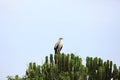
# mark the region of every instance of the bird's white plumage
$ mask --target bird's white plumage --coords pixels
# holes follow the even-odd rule
[[[56,43],[54,47],[55,53],[60,53],[61,50],[63,46],[62,39],[64,38],[59,38],[58,42]]]

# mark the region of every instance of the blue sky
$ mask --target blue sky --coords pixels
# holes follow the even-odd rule
[[[10,75],[15,76],[13,75],[17,74],[21,76],[24,75],[25,71],[27,68],[29,62],[35,62],[38,64],[42,64],[44,61],[44,57],[54,52],[53,48],[59,37],[63,37],[65,39],[63,40],[64,46],[61,52],[68,53],[74,53],[79,56],[82,57],[84,64],[86,56],[99,57],[100,57],[105,60],[109,59],[119,66],[120,66],[120,62],[119,64],[120,58],[120,24],[120,1],[116,0],[108,0],[104,1],[104,0],[97,1],[93,0],[94,1],[78,0],[26,0],[22,0],[18,1],[14,0],[1,0],[0,3],[0,58],[0,80],[5,80],[6,76]]]

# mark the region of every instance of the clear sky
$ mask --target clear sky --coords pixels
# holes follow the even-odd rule
[[[50,54],[50,53],[54,53],[54,45],[57,41],[59,37],[63,37],[65,39],[63,40],[64,46],[61,52],[68,53],[74,53],[79,56],[82,57],[84,63],[86,56],[99,57],[103,58],[101,59],[107,60],[108,59],[114,61],[112,62],[118,65],[116,66],[120,66],[120,1],[118,0],[102,0],[98,1],[94,0],[95,1],[87,0],[89,1],[83,0],[0,0],[0,80],[5,80],[6,76],[10,75],[15,76],[13,75],[17,74],[21,76],[24,75],[25,71],[27,68],[29,62],[35,62],[38,64],[42,64],[44,61],[44,57]]]

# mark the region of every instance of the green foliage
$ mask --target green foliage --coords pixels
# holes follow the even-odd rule
[[[120,66],[118,69],[115,63],[114,65],[111,60],[110,62],[109,60],[102,62],[104,61],[100,58],[94,57],[96,58],[91,57],[87,57],[86,60],[86,65],[83,65],[82,62],[82,58],[78,57],[80,56],[76,56],[72,53],[73,54],[67,54],[61,53],[63,54],[55,54],[53,57],[53,54],[50,54],[50,57],[46,56],[45,59],[45,61],[43,65],[42,66],[38,65],[34,62],[30,62],[27,71],[26,69],[26,73],[24,77],[22,78],[20,78],[17,74],[15,77],[7,76],[8,80],[112,80],[110,79],[116,80],[120,80]]]

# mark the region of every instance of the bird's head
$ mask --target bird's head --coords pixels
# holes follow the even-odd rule
[[[62,40],[64,38],[59,38],[59,40]]]

